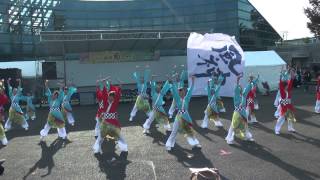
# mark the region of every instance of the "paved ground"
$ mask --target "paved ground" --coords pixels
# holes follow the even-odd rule
[[[257,118],[261,123],[250,127],[257,142],[253,143],[238,142],[231,146],[227,145],[224,140],[229,126],[232,114],[232,99],[224,98],[228,113],[223,114],[224,129],[218,129],[212,126],[207,130],[199,129],[200,120],[203,116],[203,111],[206,105],[206,98],[193,98],[190,107],[190,112],[195,122],[195,128],[198,137],[203,147],[201,151],[192,151],[181,134],[178,138],[173,153],[167,153],[164,146],[167,136],[162,128],[157,129],[153,127],[151,136],[143,136],[141,126],[145,118],[140,112],[133,123],[128,123],[127,118],[132,104],[122,104],[119,111],[123,127],[123,132],[129,146],[129,152],[127,161],[123,160],[110,163],[114,144],[106,143],[104,147],[105,154],[101,156],[94,156],[91,147],[94,142],[93,131],[95,122],[93,118],[96,110],[96,106],[75,107],[74,112],[77,122],[76,127],[72,128],[68,126],[69,136],[70,141],[65,142],[56,139],[57,135],[54,129],[44,143],[39,143],[39,132],[46,122],[47,109],[41,109],[37,111],[37,119],[30,123],[31,127],[28,133],[19,128],[10,131],[7,135],[10,141],[8,146],[0,148],[0,158],[6,158],[5,167],[5,174],[1,179],[9,180],[22,179],[61,179],[65,180],[72,179],[116,179],[163,180],[188,179],[190,174],[189,167],[217,167],[224,179],[252,179],[256,180],[263,179],[320,179],[320,135],[319,131],[320,125],[320,116],[313,113],[315,100],[314,93],[304,93],[298,89],[294,93],[294,100],[297,110],[296,115],[298,122],[296,126],[297,133],[293,134],[287,132],[287,128],[284,125],[280,136],[274,135],[273,128],[275,121],[273,114],[274,110],[273,106],[274,94],[270,97],[259,97],[261,109],[257,114]],[[220,154],[224,150],[228,155]]]

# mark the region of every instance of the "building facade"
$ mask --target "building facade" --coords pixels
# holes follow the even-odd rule
[[[223,33],[235,36],[244,50],[265,50],[281,38],[271,26],[253,6],[246,0],[147,0],[133,0],[113,1],[105,0],[101,1],[83,0],[0,0],[0,59],[33,59],[40,55],[37,53],[42,51],[42,47],[37,45],[40,40],[39,33],[47,31],[71,31],[75,30],[96,31],[100,30],[109,31],[129,31],[174,32],[214,32]]]
[[[277,43],[276,46],[269,47],[269,49],[275,50],[287,63],[302,69],[311,69],[314,73],[315,74],[319,74],[320,70],[320,40],[315,38],[301,38],[303,39],[299,39],[289,40]]]

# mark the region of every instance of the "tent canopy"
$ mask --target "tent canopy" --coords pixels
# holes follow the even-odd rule
[[[245,66],[277,66],[281,65],[281,66],[286,64],[284,60],[274,51],[273,50],[271,51],[248,51],[244,53],[245,57]]]
[[[286,64],[284,60],[274,51],[250,51],[248,52],[244,52],[245,60],[245,72],[243,80],[243,82],[245,85],[250,74],[254,76],[260,75],[260,83],[258,83],[259,90],[263,90],[261,82],[263,82],[267,81],[270,87],[270,90],[277,90],[278,86],[280,72],[282,68],[282,66]]]

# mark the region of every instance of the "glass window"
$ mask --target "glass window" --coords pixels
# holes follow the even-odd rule
[[[119,25],[119,24],[118,20],[110,20],[110,26],[108,26],[113,28],[114,27],[118,27]]]
[[[153,26],[161,25],[162,23],[162,19],[160,18],[153,18]]]
[[[187,30],[195,31],[199,30],[219,32],[237,35],[242,45],[246,47],[264,47],[280,37],[277,33],[253,6],[246,0],[168,0],[164,1],[156,0],[109,1],[100,2],[96,1],[66,0],[22,0],[23,5],[18,7],[13,3],[7,7],[4,3],[0,3],[0,12],[6,9],[10,10],[11,15],[7,18],[13,25],[7,27],[16,33],[22,28],[25,33],[30,33],[33,26],[38,26],[42,29],[55,29],[57,22],[65,23],[68,30],[91,29],[102,29],[106,28],[119,29],[142,29]],[[0,13],[0,26],[6,21]],[[21,11],[23,18],[18,18],[18,11]],[[40,23],[42,15],[45,19],[44,23]],[[29,17],[28,15],[31,10],[31,4],[33,12]],[[8,0],[8,2],[16,2],[18,0]],[[37,6],[40,1],[41,5]]]
[[[173,18],[171,17],[165,17],[163,20],[164,24],[172,24],[173,22]]]
[[[131,19],[131,22],[132,26],[137,27],[141,26],[141,19]]]
[[[249,12],[255,9],[248,3],[245,3],[240,1],[238,4],[239,9],[245,11]]]
[[[123,27],[128,27],[129,25],[129,20],[125,19],[121,19],[123,20],[120,20],[120,26]]]

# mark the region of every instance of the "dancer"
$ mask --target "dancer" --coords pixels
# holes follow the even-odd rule
[[[104,102],[107,101],[106,96],[102,95],[105,94],[110,90],[110,87],[108,81],[106,81],[107,83],[105,87],[102,83],[104,81],[102,80],[97,80],[96,83],[96,97],[98,104],[98,108],[95,119],[96,121],[95,131],[95,135],[97,138],[100,132],[101,117],[100,119],[100,117],[104,110]],[[107,77],[106,79],[108,79]]]
[[[316,95],[316,101],[315,112],[319,114],[320,112],[320,76],[319,74],[317,80]]]
[[[196,76],[191,76],[192,82],[189,89],[186,92],[185,88],[180,87],[179,89],[177,83],[178,82],[173,81],[172,88],[173,97],[175,100],[178,111],[177,115],[176,115],[171,134],[170,135],[166,143],[166,148],[169,152],[174,147],[176,138],[178,131],[184,134],[185,134],[187,140],[190,145],[194,148],[201,148],[201,146],[198,140],[195,136],[195,133],[193,128],[192,127],[192,120],[189,114],[188,109],[189,103],[191,98],[194,85],[195,77]]]
[[[218,111],[223,113],[227,111],[226,110],[224,106],[224,104],[220,95],[220,89],[221,85],[224,80],[224,78],[221,74],[218,78],[219,79],[215,78],[214,79],[214,87],[220,87],[215,89],[217,89],[215,93],[216,95],[218,110]]]
[[[173,70],[173,74],[172,77],[176,79],[176,83],[178,83],[178,88],[181,89],[179,88],[184,88],[184,81],[188,80],[187,79],[187,72],[184,70],[182,70],[180,74],[180,76],[174,71]],[[176,110],[176,106],[175,99],[173,98],[168,114],[169,114],[169,118],[172,119],[173,115]],[[176,66],[174,66],[174,70],[176,68]]]
[[[121,88],[110,84],[110,91],[106,91],[106,87],[105,87],[102,95],[106,97],[107,101],[104,101],[104,110],[100,117],[101,118],[100,131],[100,132],[93,146],[94,154],[98,153],[102,154],[103,153],[101,147],[101,145],[104,139],[111,139],[117,142],[117,144],[122,154],[123,153],[127,153],[128,151],[128,147],[121,133],[121,127],[119,122],[118,117],[117,109],[120,101],[121,93]],[[106,80],[102,80],[104,81],[104,87],[106,82]]]
[[[129,121],[133,121],[134,116],[135,117],[138,110],[144,111],[148,117],[150,117],[151,111],[150,105],[148,100],[149,98],[149,97],[146,91],[147,91],[147,83],[149,80],[150,71],[149,69],[145,69],[144,73],[144,77],[140,76],[138,72],[134,72],[133,76],[137,84],[138,94],[135,104],[130,114],[130,118]]]
[[[247,115],[248,123],[256,123],[258,122],[255,115],[255,110],[259,108],[257,107],[256,102],[256,86],[255,84],[249,92],[247,96],[246,105],[246,111]],[[251,79],[248,81],[252,82],[254,78],[252,75],[249,78]]]
[[[29,93],[27,93],[27,96],[23,96],[23,99],[21,99],[27,103],[26,107],[26,111],[25,116],[26,120],[30,120],[28,119],[35,120],[36,118],[35,107],[32,102],[32,99],[35,97],[33,96]]]
[[[214,77],[208,80],[207,90],[208,94],[208,104],[206,109],[204,112],[205,115],[201,125],[202,128],[208,128],[208,123],[209,119],[212,119],[216,127],[223,127],[223,125],[219,118],[219,113],[218,96],[219,96],[218,93],[220,89],[222,83],[224,79],[224,78],[221,74],[218,79]]]
[[[43,141],[44,139],[48,134],[51,128],[57,128],[58,136],[59,137],[63,139],[67,139],[67,136],[65,126],[65,121],[62,113],[60,108],[63,101],[63,92],[62,85],[59,90],[60,91],[54,91],[52,95],[50,88],[48,86],[48,81],[47,79],[45,83],[46,91],[46,95],[48,99],[48,102],[50,110],[48,115],[47,122],[44,127],[40,132],[41,138],[40,136],[40,141]]]
[[[274,114],[274,116],[277,120],[279,118],[280,112],[280,98],[281,100],[280,94],[280,90],[278,89],[276,97],[274,103],[274,107],[275,105],[276,110]]]
[[[143,131],[144,134],[148,134],[150,133],[149,130],[152,123],[155,119],[159,124],[164,124],[164,128],[168,131],[171,131],[171,128],[169,120],[167,115],[163,107],[164,102],[163,99],[164,96],[170,88],[171,87],[168,80],[166,82],[162,88],[162,90],[160,85],[156,85],[156,82],[152,80],[150,83],[151,85],[151,90],[152,104],[153,108],[151,112],[150,116],[143,125],[144,130]]]
[[[1,80],[0,83],[0,140],[2,143],[2,145],[7,145],[8,143],[8,141],[6,137],[4,128],[3,127],[2,122],[6,121],[5,120],[4,111],[4,105],[6,105],[9,101],[9,100],[5,93],[4,82],[4,80]]]
[[[77,88],[76,88],[72,86],[68,87],[64,87],[63,96],[62,110],[64,118],[64,119],[68,121],[68,123],[72,126],[74,126],[75,121],[73,116],[72,113],[72,108],[70,102],[72,95],[77,92]]]
[[[257,82],[259,77],[259,75],[256,80],[249,79],[249,83],[243,91],[239,81],[242,76],[242,75],[237,77],[237,84],[235,88],[234,97],[234,105],[235,109],[233,113],[232,121],[229,129],[227,137],[225,139],[228,144],[233,144],[234,142],[234,134],[242,140],[250,141],[254,141],[253,137],[249,130],[248,126],[246,110],[246,104],[247,96],[249,92]]]
[[[280,104],[280,112],[279,117],[275,126],[275,134],[279,136],[281,128],[286,119],[287,119],[288,123],[288,131],[291,132],[295,132],[295,130],[293,126],[293,123],[297,121],[296,120],[294,114],[293,115],[294,108],[291,101],[292,91],[293,82],[294,78],[294,70],[290,68],[286,73],[282,73],[281,76],[279,84],[280,96],[281,97]]]
[[[280,93],[280,89],[278,86],[278,89],[276,97],[274,103],[274,107],[275,105],[276,110],[274,114],[274,116],[277,120],[280,116],[280,102],[281,98]],[[283,70],[283,66],[280,73],[279,79],[281,79],[282,76],[286,77],[288,76],[288,72]]]
[[[7,82],[9,90],[8,89],[10,100],[11,98],[11,106],[9,110],[9,117],[5,125],[5,131],[9,131],[11,129],[12,125],[12,123],[15,123],[20,125],[27,131],[29,126],[24,116],[24,114],[19,104],[20,100],[22,100],[22,95],[21,80],[19,79],[17,79],[18,83],[18,88],[12,88],[10,84],[11,78],[9,78]]]
[[[254,96],[253,95],[254,98],[254,110],[259,110],[259,102],[257,98],[257,95],[258,83],[253,87],[253,91],[252,89]]]

